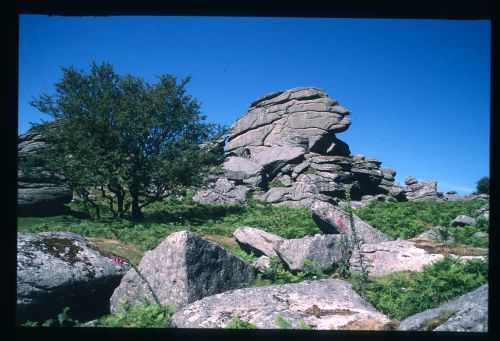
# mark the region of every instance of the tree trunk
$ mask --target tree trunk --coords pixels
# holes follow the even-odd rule
[[[117,217],[118,219],[122,219],[124,214],[124,198],[121,192],[117,192],[116,194],[117,200]]]
[[[132,209],[131,213],[131,217],[134,221],[143,217],[139,203],[139,193],[138,186],[134,185],[133,184],[130,188],[130,194],[132,199],[132,203],[131,208]]]

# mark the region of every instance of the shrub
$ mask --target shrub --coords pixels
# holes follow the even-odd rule
[[[321,271],[314,263],[313,261],[306,259],[304,263],[305,267],[303,271],[294,272],[288,271],[279,259],[276,258],[271,261],[270,267],[263,270],[256,280],[256,285],[284,284],[291,283],[298,283],[298,282],[310,279],[322,279],[326,277],[326,274]]]
[[[228,329],[258,329],[256,325],[252,323],[242,320],[237,316],[235,316],[226,324],[225,328]]]
[[[174,313],[174,308],[156,304],[152,304],[144,302],[144,303],[132,306],[128,305],[124,305],[124,312],[122,312],[105,316],[99,319],[98,324],[99,327],[116,327],[139,328],[161,328],[170,327],[171,323],[171,318]]]
[[[481,178],[476,182],[476,191],[473,193],[476,194],[489,194],[489,177],[486,176]]]

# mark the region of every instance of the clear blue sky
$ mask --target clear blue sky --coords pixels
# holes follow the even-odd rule
[[[269,92],[301,86],[315,86],[325,89],[329,95],[352,112],[350,129],[337,137],[348,143],[353,154],[362,154],[382,160],[382,166],[396,169],[398,181],[403,185],[405,176],[414,175],[420,180],[437,179],[441,191],[455,190],[463,194],[473,191],[477,180],[489,174],[490,84],[490,21],[350,19],[200,17],[55,17],[23,14],[20,18],[19,73],[19,134],[30,128],[28,123],[50,118],[28,105],[29,99],[42,93],[53,93],[53,85],[61,78],[61,66],[72,66],[87,71],[91,62],[110,62],[118,73],[131,73],[153,83],[160,74],[169,73],[179,77],[193,76],[187,91],[201,102],[203,112],[210,121],[230,126],[238,117],[244,114],[253,100]]]

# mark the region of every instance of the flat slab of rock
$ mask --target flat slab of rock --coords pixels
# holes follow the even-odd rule
[[[239,227],[233,234],[236,240],[242,249],[249,253],[253,252],[257,257],[263,255],[272,258],[278,257],[278,256],[273,247],[273,243],[283,240],[283,238],[273,234],[255,228],[249,227]]]
[[[139,304],[143,299],[155,304],[154,295],[162,304],[180,307],[205,297],[233,289],[247,286],[253,279],[253,268],[247,263],[228,253],[214,242],[209,241],[194,233],[186,231],[182,231],[171,234],[154,250],[146,252],[138,267],[140,275],[133,268],[124,276],[120,284],[111,297],[111,313],[121,311],[121,304],[126,301],[132,304]]]
[[[315,201],[311,207],[312,217],[314,221],[323,232],[329,234],[340,234],[345,232],[349,241],[352,241],[353,235],[348,213],[337,206],[320,201]],[[390,240],[390,238],[382,232],[374,228],[355,215],[353,215],[353,219],[357,235],[360,240],[365,243],[376,243]]]
[[[390,320],[387,316],[377,311],[353,290],[351,284],[345,281],[336,279],[314,281],[306,281],[294,284],[278,285],[240,289],[204,298],[181,309],[174,314],[172,319],[175,326],[181,328],[223,328],[232,318],[237,316],[241,319],[254,324],[260,329],[278,329],[275,316],[279,316],[297,327],[302,320],[314,329],[348,329],[354,325],[370,325],[372,329],[382,329]]]
[[[488,283],[477,289],[460,297],[437,308],[427,310],[409,317],[401,321],[398,330],[407,331],[441,331],[464,332],[488,332]]]
[[[109,313],[109,298],[129,268],[126,263],[116,263],[110,258],[93,249],[85,238],[77,234],[66,232],[44,232],[40,233],[19,233],[17,239],[17,320],[45,320],[54,317],[61,312],[63,307],[67,306],[71,307],[72,317],[84,319],[91,319]]]
[[[272,177],[281,169],[286,165],[303,157],[305,153],[305,149],[301,147],[285,146],[274,146],[276,147],[271,147],[260,152],[252,154],[252,159],[264,168],[265,172],[271,177]]]
[[[232,156],[226,159],[223,165],[225,171],[226,177],[230,180],[232,180],[256,186],[258,186],[262,184],[264,180],[263,177],[263,167],[257,163],[251,160],[241,157]]]
[[[419,272],[423,271],[423,267],[436,261],[441,260],[444,256],[441,254],[431,254],[423,249],[416,246],[414,242],[402,240],[389,241],[378,243],[361,245],[361,254],[364,255],[363,260],[368,267],[367,270],[370,276],[377,277],[382,277],[395,272],[409,271],[414,272]],[[351,257],[350,262],[352,267],[352,271],[359,273],[361,270],[359,263],[360,256],[358,252],[354,251]]]
[[[290,239],[278,241],[273,245],[276,252],[289,269],[296,271],[303,270],[307,268],[305,261],[306,259],[314,262],[314,265],[323,271],[330,271],[334,269],[336,264],[341,260],[342,254],[341,244],[342,240],[340,235],[315,235],[297,239]]]

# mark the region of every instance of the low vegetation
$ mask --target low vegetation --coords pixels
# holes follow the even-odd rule
[[[123,312],[107,315],[99,319],[98,323],[98,327],[110,327],[133,328],[163,328],[171,326],[171,318],[175,311],[173,308],[155,304],[145,303],[132,306],[125,306]]]
[[[355,214],[368,223],[393,238],[400,237],[406,239],[413,238],[428,229],[436,226],[451,227],[450,222],[459,215],[466,215],[471,216],[478,209],[486,203],[480,200],[474,200],[472,201],[422,201],[400,202],[395,203],[374,201],[362,209],[353,210]],[[469,229],[467,233],[463,233],[456,241],[469,245],[474,243],[478,244],[477,240],[471,239],[474,232],[481,231],[487,232],[488,228],[488,223],[484,220],[475,227]]]
[[[423,273],[397,273],[375,280],[368,284],[364,297],[376,308],[393,319],[401,320],[412,315],[428,309],[434,308],[447,301],[451,300],[471,291],[488,282],[488,262],[484,260],[472,260],[465,262],[460,262],[456,257],[448,256],[441,260],[425,267]]]

